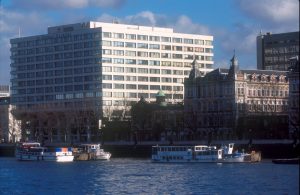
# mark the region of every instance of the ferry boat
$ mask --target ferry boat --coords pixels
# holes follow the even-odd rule
[[[58,148],[50,149],[45,147],[41,147],[39,142],[25,142],[23,143],[19,143],[16,148],[16,154],[15,154],[17,159],[23,161],[47,161],[66,162],[72,162],[74,159],[71,148]]]
[[[152,146],[152,162],[192,162],[207,163],[209,162],[224,163],[251,162],[258,162],[261,160],[260,153],[253,152],[250,154],[242,152],[233,152],[234,143],[231,143],[227,146],[223,146],[219,149],[215,146],[198,145],[194,146]]]
[[[80,147],[74,148],[75,160],[109,160],[111,156],[111,153],[107,152],[106,152],[102,149],[100,144],[82,144],[78,146]]]
[[[222,159],[223,150],[221,149],[217,149],[217,147],[215,146],[197,145],[195,146],[153,146],[152,149],[152,161],[155,162],[209,162],[217,162]]]

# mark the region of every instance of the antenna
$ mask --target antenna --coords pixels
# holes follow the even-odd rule
[[[22,37],[21,36],[21,31],[19,26],[18,31],[18,38]]]

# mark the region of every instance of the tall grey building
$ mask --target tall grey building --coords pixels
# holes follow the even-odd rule
[[[32,135],[49,139],[79,140],[84,133],[84,140],[90,140],[90,135],[86,129],[95,127],[95,120],[91,126],[91,114],[99,119],[104,117],[109,118],[116,116],[122,118],[126,117],[131,104],[138,101],[141,96],[150,101],[155,101],[156,92],[161,89],[165,91],[167,100],[177,102],[183,100],[183,80],[189,74],[190,63],[194,57],[199,61],[199,69],[204,73],[212,70],[213,54],[212,36],[176,33],[170,28],[164,28],[96,22],[89,22],[52,27],[48,27],[48,34],[35,36],[11,39],[11,94],[14,113],[24,120],[24,128]],[[81,120],[73,120],[80,116]],[[65,114],[68,110],[73,112]]]
[[[287,71],[289,67],[289,59],[294,56],[299,55],[299,31],[295,32],[290,32],[286,33],[274,34],[269,33],[257,35],[257,68],[263,70],[276,70]]]

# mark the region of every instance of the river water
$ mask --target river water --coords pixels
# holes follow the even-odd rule
[[[280,165],[274,164],[270,161],[263,161],[259,163],[249,164],[216,164],[212,163],[200,164],[190,164],[186,163],[168,164],[153,163],[148,159],[117,158],[113,158],[109,161],[86,161],[67,163],[45,162],[24,162],[18,161],[13,158],[0,158],[0,194],[65,194],[130,194],[177,194],[181,195],[190,194],[291,194],[299,195],[299,165]]]

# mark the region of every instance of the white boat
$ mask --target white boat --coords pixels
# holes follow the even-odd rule
[[[111,153],[107,152],[106,152],[102,149],[100,144],[82,144],[76,149],[78,149],[76,153],[77,153],[76,160],[109,160],[111,156]]]
[[[233,150],[234,145],[235,144],[231,143],[227,145],[229,146],[222,146],[221,148],[223,151],[223,158],[219,160],[219,162],[223,162],[226,163],[226,162],[230,163],[241,162],[245,162],[250,158],[251,160],[251,154],[235,151],[234,153]]]
[[[152,161],[155,162],[197,162],[201,163],[201,162],[205,163],[209,162],[226,163],[249,162],[259,162],[261,159],[260,153],[252,152],[251,154],[242,152],[233,152],[234,143],[231,143],[227,146],[223,146],[219,149],[215,146],[198,145],[194,146],[152,146]]]
[[[216,146],[197,145],[195,146],[153,146],[152,149],[152,161],[155,162],[200,162],[204,163],[213,162],[217,162],[222,159],[223,150],[221,149],[217,149]]]
[[[67,162],[72,162],[74,159],[71,148],[60,148],[50,149],[45,147],[41,147],[39,142],[25,142],[17,145],[16,150],[16,154],[15,154],[17,159],[23,161],[46,161]]]

